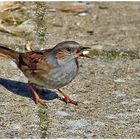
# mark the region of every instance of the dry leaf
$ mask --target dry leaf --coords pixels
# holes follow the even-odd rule
[[[82,5],[83,6],[74,6],[69,8],[63,9],[58,9],[61,11],[66,13],[70,13],[79,12],[87,10],[87,7]]]

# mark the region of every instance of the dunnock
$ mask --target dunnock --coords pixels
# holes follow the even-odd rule
[[[50,49],[38,50],[26,52],[24,53],[18,52],[2,46],[0,46],[0,56],[4,56],[10,58],[12,58],[15,62],[20,70],[24,73],[24,75],[28,78],[30,86],[34,95],[36,103],[40,103],[41,105],[45,105],[45,104],[40,98],[34,87],[36,85],[50,89],[57,89],[63,96],[64,97],[60,99],[67,103],[71,103],[77,106],[77,102],[69,98],[60,88],[68,84],[74,79],[78,72],[79,66],[78,61],[78,57],[83,56],[87,56],[88,51],[89,47],[84,47],[82,46],[78,43],[74,41],[65,41],[56,45],[54,48]]]

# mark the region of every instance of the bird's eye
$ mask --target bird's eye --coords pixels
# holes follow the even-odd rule
[[[69,52],[71,52],[71,48],[69,48],[65,49]]]

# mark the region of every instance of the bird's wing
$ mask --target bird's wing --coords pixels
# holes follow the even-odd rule
[[[45,54],[44,51],[30,51],[32,52],[21,53],[19,58],[19,62],[18,66],[23,72],[24,73],[25,71],[29,71],[34,73],[38,72],[43,71],[49,72],[50,66],[51,68],[50,64],[47,63],[47,61],[44,56],[47,52],[45,50]]]

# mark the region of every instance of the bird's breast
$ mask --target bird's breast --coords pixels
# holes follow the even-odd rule
[[[74,79],[78,72],[78,64],[75,60],[73,61],[72,61],[66,64],[54,69],[46,78],[46,87],[53,89],[54,89],[60,88],[66,85],[72,81]]]

